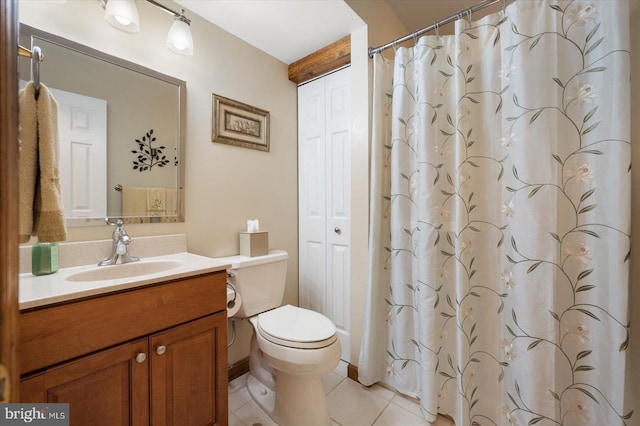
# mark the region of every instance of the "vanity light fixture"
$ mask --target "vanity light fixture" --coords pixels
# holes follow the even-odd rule
[[[174,21],[169,30],[167,38],[167,47],[172,51],[179,54],[189,56],[193,55],[193,40],[190,28],[191,20],[185,16],[183,9],[179,12],[173,10],[154,0],[146,0],[146,1],[170,14],[174,16]]]
[[[173,10],[160,3],[155,0],[145,0],[149,3],[174,16],[174,21],[169,30],[167,38],[167,47],[172,51],[179,54],[189,56],[193,55],[193,40],[190,28],[191,20],[185,16],[183,9],[179,12]],[[109,24],[122,31],[133,33],[140,30],[138,11],[136,6],[134,0],[99,0],[105,10],[105,18]]]
[[[133,0],[110,0],[106,1],[103,1],[103,7],[105,10],[105,18],[108,23],[118,29],[127,32],[134,33],[140,30],[138,10]]]
[[[170,28],[167,38],[167,47],[174,52],[183,55],[193,55],[193,39],[190,30],[190,21],[182,14],[174,18],[174,22]]]

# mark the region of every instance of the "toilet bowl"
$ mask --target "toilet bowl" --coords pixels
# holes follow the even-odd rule
[[[275,389],[270,388],[271,380],[260,381],[268,370],[258,372],[263,367],[262,363],[253,366],[248,383],[250,393],[256,402],[280,425],[329,425],[330,421],[322,383],[322,376],[334,370],[340,358],[341,348],[334,324],[319,313],[287,305],[250,318],[254,332],[252,339],[260,350],[250,353],[255,357],[261,357],[275,373]],[[331,326],[331,330],[320,336],[314,319]],[[304,338],[304,330],[311,330],[315,328],[315,333],[310,333]]]
[[[282,426],[315,425],[330,425],[321,377],[336,368],[340,358],[341,348],[335,325],[325,316],[317,312],[289,305],[281,306],[286,272],[287,253],[282,251],[271,251],[268,255],[255,257],[235,256],[222,259],[233,266],[227,270],[230,283],[236,288],[243,303],[234,317],[249,319],[253,330],[250,353],[250,371],[247,383],[249,393],[257,404],[275,421]]]

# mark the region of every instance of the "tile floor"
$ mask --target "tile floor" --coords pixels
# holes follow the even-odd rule
[[[397,394],[386,388],[376,385],[367,388],[352,380],[347,378],[347,364],[341,361],[335,371],[325,376],[323,380],[332,426],[416,426],[420,425],[429,426],[455,426],[448,418],[440,417],[435,423],[431,424],[424,420],[421,416],[418,404],[414,401]],[[229,426],[251,426],[258,424],[265,426],[278,426],[259,407],[252,399],[246,387],[247,374],[233,380],[229,385]]]

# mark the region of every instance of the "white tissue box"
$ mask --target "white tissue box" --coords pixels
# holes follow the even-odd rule
[[[268,232],[240,232],[240,254],[244,256],[253,257],[258,256],[267,255],[269,247],[268,240]]]

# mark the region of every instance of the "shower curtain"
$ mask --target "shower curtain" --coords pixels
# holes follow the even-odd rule
[[[631,407],[628,349],[630,325],[628,318],[630,235],[630,89],[629,6],[627,1],[517,0],[504,10],[474,22],[470,16],[456,22],[455,35],[421,37],[412,48],[397,48],[393,62],[376,53],[374,61],[373,129],[369,273],[363,342],[359,362],[359,380],[366,385],[381,381],[407,395],[419,398],[424,417],[432,422],[438,412],[451,415],[458,425],[630,425],[638,420]]]

